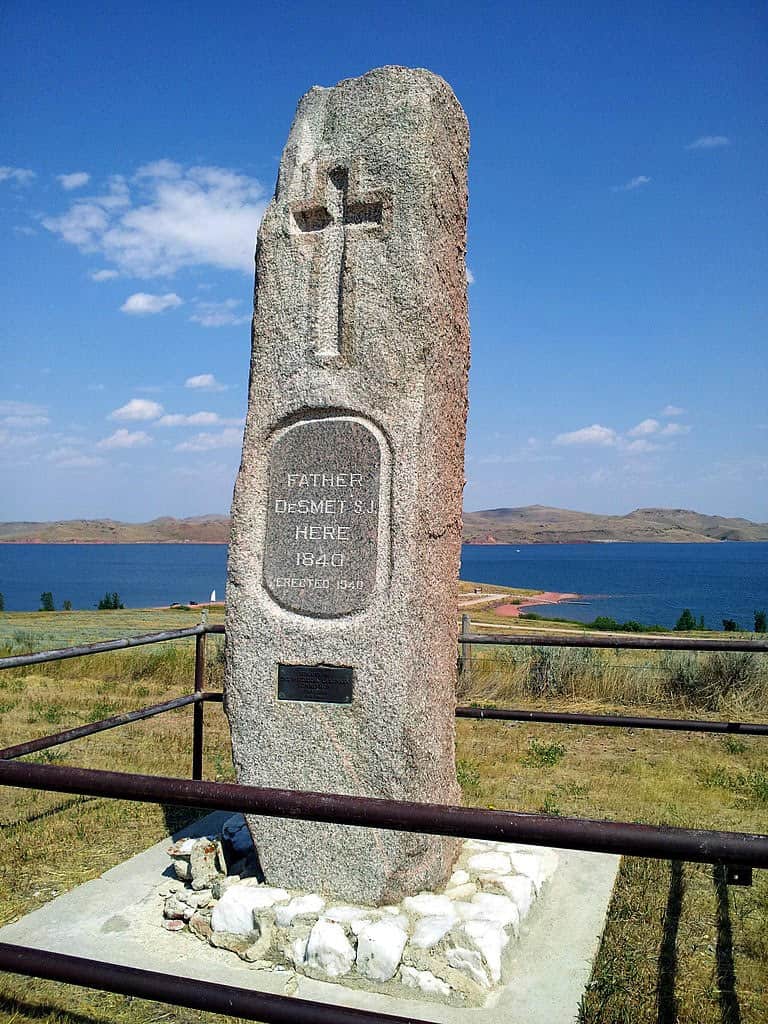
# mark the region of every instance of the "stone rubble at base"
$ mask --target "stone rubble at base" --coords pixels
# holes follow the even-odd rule
[[[417,995],[429,1000],[464,1006],[482,1005],[505,982],[505,959],[535,898],[557,867],[557,856],[552,850],[467,839],[444,891],[407,896],[398,906],[353,906],[316,893],[299,893],[260,882],[249,832],[241,815],[234,815],[224,824],[221,835],[177,841],[169,850],[177,880],[162,888],[164,927],[170,931],[188,930],[205,942],[235,953],[255,968],[294,972],[316,979],[398,995]]]

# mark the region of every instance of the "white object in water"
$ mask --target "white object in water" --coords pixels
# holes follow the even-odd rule
[[[211,593],[209,600],[212,603],[216,601],[216,592],[214,588]]]

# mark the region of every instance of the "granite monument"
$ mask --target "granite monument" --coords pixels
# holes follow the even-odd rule
[[[225,699],[237,776],[245,784],[433,802],[459,803],[454,754],[457,606],[469,351],[465,264],[468,128],[462,109],[446,81],[427,71],[387,66],[329,88],[312,88],[300,101],[282,158],[276,189],[259,230],[247,425],[235,494],[228,570]],[[459,847],[453,839],[251,816],[248,822],[268,884],[325,893],[362,903],[381,904],[446,883]]]

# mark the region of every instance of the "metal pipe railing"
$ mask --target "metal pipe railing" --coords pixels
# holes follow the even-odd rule
[[[298,998],[248,990],[223,984],[192,979],[0,942],[0,969],[22,975],[89,987],[94,989],[163,1002],[269,1024],[406,1024],[418,1024],[413,1018],[320,1003]]]
[[[304,792],[164,777],[7,761],[0,761],[0,785],[176,805],[256,814],[265,816],[449,836],[531,844],[586,851],[768,868],[768,835],[734,833],[573,818],[314,792]]]
[[[120,726],[143,720],[190,704],[201,705],[207,698],[204,694],[194,693],[169,700],[165,702],[129,712],[123,713],[82,726],[76,727],[0,750],[0,759],[12,759],[75,740]]]
[[[458,637],[459,644],[470,644],[500,646],[569,647],[615,649],[688,651],[701,651],[768,652],[768,640],[740,639],[721,640],[716,638],[668,637],[633,635],[612,636],[595,633],[565,633],[533,633],[504,634],[461,633]]]
[[[483,720],[493,720],[625,728],[747,735],[768,735],[768,724],[718,721],[712,720],[684,720],[680,719],[563,712],[546,712],[531,710],[487,707],[457,706],[456,717]]]
[[[214,630],[201,624],[196,626],[98,642],[47,651],[0,658],[0,670],[56,661],[60,660],[146,645],[195,636]]]

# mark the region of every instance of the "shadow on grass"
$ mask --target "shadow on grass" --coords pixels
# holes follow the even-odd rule
[[[19,818],[11,822],[4,822],[0,821],[0,826],[4,829],[13,829],[20,826],[26,826],[45,819],[68,810],[75,806],[96,802],[98,798],[92,797],[78,796],[70,800],[65,801],[41,812],[24,817]]]
[[[657,998],[658,1024],[676,1024],[678,1017],[678,1009],[675,990],[677,971],[677,950],[676,946],[684,892],[683,866],[681,861],[671,861],[669,887],[664,917],[662,939],[659,953],[656,998]]]
[[[48,1022],[56,1021],[62,1024],[110,1024],[115,1019],[110,1015],[97,1017],[61,1008],[52,1004],[34,1004],[9,996],[0,996],[0,1015],[5,1014],[1,1019],[10,1022],[21,1020],[38,1020]],[[34,984],[36,979],[25,979],[27,984]]]
[[[740,1006],[736,986],[736,978],[733,957],[732,929],[730,915],[728,887],[726,881],[726,868],[716,864],[713,868],[713,880],[717,902],[717,926],[716,965],[719,1001],[722,1024],[741,1024]]]

